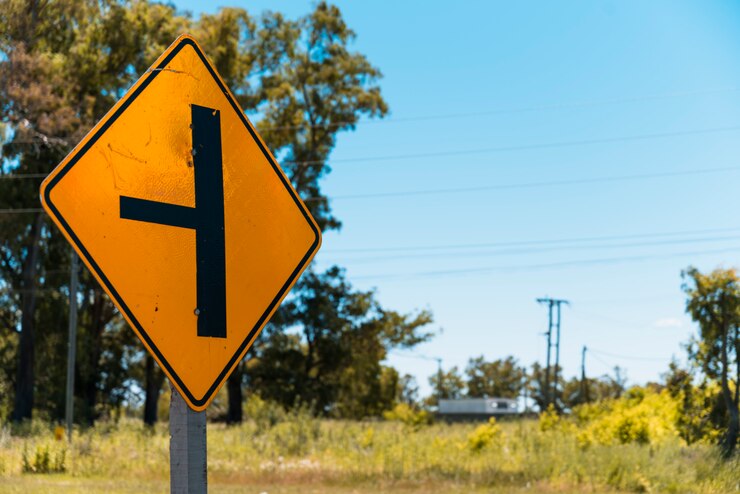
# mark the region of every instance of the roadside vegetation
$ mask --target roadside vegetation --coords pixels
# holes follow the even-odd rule
[[[214,489],[244,492],[290,492],[309,491],[313,487],[323,492],[377,492],[386,489],[401,492],[636,492],[716,494],[740,492],[740,461],[722,459],[709,437],[690,443],[681,437],[680,402],[668,392],[635,387],[619,399],[579,407],[567,418],[549,410],[536,418],[484,423],[450,424],[421,420],[403,404],[383,421],[357,421],[318,419],[305,407],[290,412],[254,397],[247,401],[244,412],[248,419],[238,426],[211,423],[208,432],[209,480]],[[134,419],[123,419],[116,423],[100,423],[94,428],[76,432],[70,446],[63,438],[55,439],[53,427],[36,421],[11,435],[7,427],[0,438],[0,492],[46,492],[50,487],[91,492],[127,492],[137,490],[166,491],[169,467],[167,422],[150,429]]]

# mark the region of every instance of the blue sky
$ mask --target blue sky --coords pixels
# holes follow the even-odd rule
[[[490,360],[514,354],[525,365],[544,360],[547,313],[534,299],[547,295],[572,301],[563,311],[561,360],[567,377],[580,373],[580,348],[588,345],[587,373],[601,376],[617,364],[626,369],[630,384],[659,379],[673,355],[683,359],[682,344],[697,330],[684,313],[680,271],[692,264],[703,270],[737,265],[740,258],[740,220],[736,200],[740,177],[740,6],[728,1],[548,1],[378,2],[336,2],[357,37],[353,47],[383,71],[381,86],[392,112],[384,121],[361,123],[355,132],[341,135],[331,160],[333,171],[323,184],[344,227],[340,232],[327,234],[316,262],[320,268],[339,262],[358,289],[375,288],[383,305],[400,311],[431,308],[441,333],[414,353],[443,358],[443,365],[464,367],[468,358],[482,354]],[[269,8],[295,18],[311,10],[312,1],[222,2],[247,8],[253,15]],[[392,365],[416,376],[424,393],[429,392],[427,377],[437,369],[433,361],[393,355]],[[198,13],[206,3],[180,0],[177,7]],[[382,193],[437,191],[409,196]]]

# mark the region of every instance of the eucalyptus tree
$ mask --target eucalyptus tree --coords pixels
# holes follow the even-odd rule
[[[0,218],[0,277],[2,281],[4,312],[11,315],[3,330],[3,344],[17,346],[12,419],[18,421],[31,418],[38,373],[47,371],[37,359],[37,338],[40,301],[66,290],[61,272],[66,272],[66,256],[51,256],[51,252],[59,252],[64,243],[58,231],[50,225],[38,208],[38,190],[40,179],[58,163],[129,87],[135,78],[181,29],[184,24],[178,20],[172,7],[143,1],[127,2],[83,0],[31,1],[6,0],[0,4],[0,117],[4,129],[0,189],[0,207],[4,212]],[[103,333],[116,315],[112,305],[91,276],[83,276],[80,292],[83,296],[82,341],[89,335],[90,343],[80,355],[90,363],[77,367],[93,384],[78,389],[93,396],[83,397],[83,402],[95,402],[99,386]],[[60,346],[66,341],[62,338],[55,338]],[[62,331],[63,325],[48,331]]]
[[[706,377],[719,382],[724,406],[726,410],[726,427],[721,444],[723,453],[728,458],[736,450],[740,426],[740,280],[735,269],[718,269],[706,274],[693,267],[690,267],[682,273],[684,281],[683,288],[687,296],[686,310],[699,326],[699,334],[690,345],[690,358],[697,363]]]

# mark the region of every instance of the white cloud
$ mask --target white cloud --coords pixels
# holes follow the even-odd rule
[[[677,318],[668,317],[666,318],[661,318],[657,320],[653,323],[653,327],[660,328],[679,328],[683,326],[683,322]]]

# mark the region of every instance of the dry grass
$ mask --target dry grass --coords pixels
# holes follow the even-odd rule
[[[719,462],[712,447],[706,445],[684,446],[677,440],[665,440],[658,444],[580,445],[572,431],[557,429],[543,432],[535,421],[507,422],[491,429],[474,424],[439,424],[416,429],[396,422],[360,422],[317,420],[299,412],[290,416],[262,415],[235,428],[211,423],[208,430],[209,480],[212,492],[281,493],[446,493],[597,493],[634,492],[712,494],[740,492],[740,464]],[[127,419],[118,424],[102,424],[93,429],[75,433],[72,445],[56,440],[51,427],[37,423],[13,434],[6,428],[0,435],[0,492],[99,492],[103,493],[168,492],[168,434],[164,423],[150,432],[137,421]],[[52,464],[63,453],[64,473],[23,473],[23,465],[34,469],[38,452],[47,451]]]
[[[574,489],[570,487],[556,487],[545,484],[538,484],[520,487],[502,486],[479,486],[446,482],[442,483],[426,483],[406,484],[402,483],[378,484],[343,485],[320,483],[283,484],[279,483],[247,483],[233,484],[216,481],[209,479],[209,491],[216,493],[234,494],[238,493],[261,494],[425,494],[584,494],[614,494],[619,491],[609,490]],[[42,478],[25,476],[27,477],[10,478],[0,486],[0,493],[27,494],[25,493],[97,494],[168,493],[170,488],[166,481],[149,481],[149,482],[71,478],[67,476],[59,476]]]

